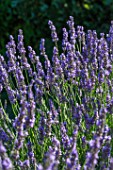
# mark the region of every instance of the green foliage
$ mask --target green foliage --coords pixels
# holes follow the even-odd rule
[[[85,30],[89,29],[93,29],[97,28],[97,33],[101,32],[101,30],[104,30],[104,32],[107,32],[109,27],[110,21],[112,20],[113,16],[112,12],[113,10],[113,1],[111,0],[72,0],[68,1],[68,0],[28,0],[5,0],[7,1],[1,0],[0,3],[0,39],[1,39],[0,43],[0,47],[1,53],[5,53],[5,44],[6,44],[8,40],[9,34],[14,34],[16,39],[17,38],[16,36],[19,28],[23,29],[25,37],[25,46],[29,45],[33,46],[36,51],[38,52],[39,45],[40,39],[42,37],[46,38],[46,46],[48,50],[49,51],[47,51],[51,57],[51,49],[52,45],[50,41],[50,31],[48,28],[48,20],[52,20],[55,25],[56,26],[59,37],[62,38],[61,33],[62,33],[61,28],[66,25],[65,24],[65,23],[70,15],[74,16],[76,25],[83,25],[85,28]]]

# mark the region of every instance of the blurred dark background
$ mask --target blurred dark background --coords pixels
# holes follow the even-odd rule
[[[20,28],[24,31],[25,42],[25,46],[30,45],[35,49],[38,54],[38,52],[40,39],[45,37],[46,41],[46,48],[48,52],[51,48],[52,41],[51,40],[51,34],[48,25],[48,20],[52,20],[57,29],[58,35],[61,40],[62,36],[62,28],[66,26],[67,27],[66,23],[70,15],[74,16],[75,20],[75,26],[77,25],[81,25],[85,27],[85,30],[90,29],[96,29],[98,33],[103,32],[108,33],[110,24],[110,22],[113,18],[113,0],[0,0],[0,53],[3,54],[5,53],[5,46],[8,41],[9,37],[10,34],[14,36],[16,40],[17,39],[18,31]]]

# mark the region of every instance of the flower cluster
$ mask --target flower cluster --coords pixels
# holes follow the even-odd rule
[[[54,45],[52,58],[46,54],[45,40],[43,37],[40,42],[40,55],[37,55],[33,48],[29,45],[27,51],[24,45],[24,40],[23,31],[19,30],[18,40],[17,45],[12,35],[11,34],[9,41],[6,46],[6,58],[0,54],[0,168],[3,170],[11,170],[15,169],[28,170],[76,170],[113,169],[113,86],[113,21],[111,21],[111,25],[108,34],[101,33],[99,39],[95,30],[89,30],[85,33],[83,26],[79,26],[75,27],[74,19],[71,15],[67,23],[69,29],[65,28],[62,29],[62,39],[61,48],[58,47],[58,41],[59,39],[54,25],[52,21],[48,22],[51,33],[52,40]],[[40,58],[45,62],[41,62]]]

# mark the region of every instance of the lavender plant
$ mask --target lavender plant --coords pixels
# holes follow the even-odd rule
[[[75,27],[74,19],[71,15],[67,23],[69,28],[63,28],[62,31],[63,34],[62,39],[61,48],[59,48],[58,43],[59,39],[54,25],[52,21],[48,22],[53,43],[53,54],[51,59],[46,52],[45,41],[44,37],[40,42],[40,55],[37,55],[31,46],[28,46],[27,52],[24,43],[23,31],[19,30],[18,40],[17,45],[12,35],[11,34],[10,39],[6,46],[6,60],[4,56],[0,55],[0,168],[3,170],[58,170],[94,170],[113,169],[113,94],[113,20],[111,23],[110,29],[108,34],[101,33],[99,39],[95,30],[89,30],[85,33],[83,26],[79,26]],[[7,97],[6,99],[2,98],[4,93],[6,93]],[[43,57],[44,63],[40,62]],[[8,107],[10,107],[10,113]]]

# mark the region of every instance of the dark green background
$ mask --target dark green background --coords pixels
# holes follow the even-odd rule
[[[0,53],[3,54],[5,53],[5,46],[8,41],[9,37],[10,33],[11,34],[17,39],[18,30],[21,28],[24,32],[25,41],[25,45],[31,45],[36,51],[38,53],[40,39],[42,38],[46,38],[46,42],[47,52],[49,53],[51,50],[51,34],[48,25],[48,20],[52,20],[56,26],[59,37],[62,38],[62,28],[66,26],[67,27],[66,23],[70,15],[74,16],[75,20],[75,25],[83,25],[85,28],[85,30],[90,29],[96,29],[98,33],[103,32],[107,33],[109,29],[110,23],[110,22],[113,18],[113,0],[0,0]]]

